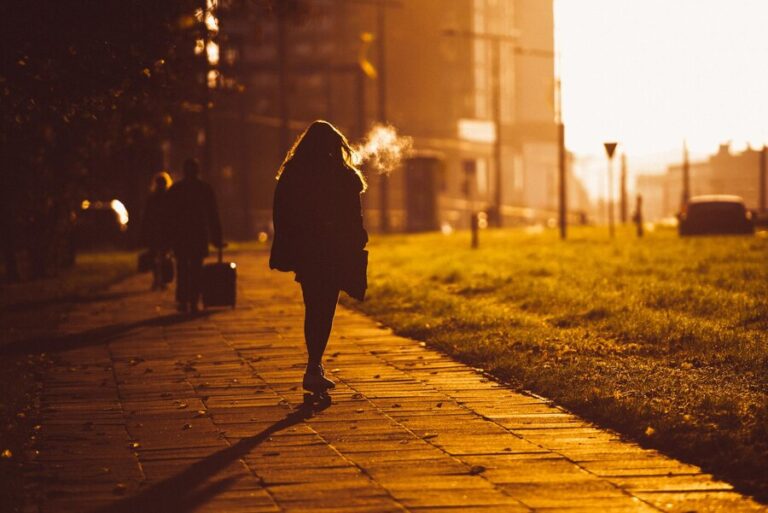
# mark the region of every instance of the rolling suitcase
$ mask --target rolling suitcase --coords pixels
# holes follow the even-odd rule
[[[235,307],[236,299],[236,264],[233,262],[223,262],[222,253],[222,249],[218,248],[218,261],[204,265],[202,276],[202,298],[204,307],[228,306]]]

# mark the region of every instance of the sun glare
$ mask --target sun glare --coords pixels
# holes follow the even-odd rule
[[[683,139],[688,141],[692,154],[703,156],[715,152],[719,143],[731,141],[738,147],[768,143],[768,100],[765,94],[765,85],[768,74],[761,63],[768,51],[768,40],[765,36],[765,21],[768,17],[768,3],[763,0],[739,0],[728,2],[709,0],[644,0],[556,0],[556,39],[561,61],[563,110],[569,149],[580,155],[593,156],[603,168],[602,142],[611,139],[618,140],[633,162],[644,161],[649,166],[665,164],[673,158],[679,162]]]

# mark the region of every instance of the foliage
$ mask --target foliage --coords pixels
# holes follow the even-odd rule
[[[194,14],[198,1],[155,2],[148,0],[96,0],[73,2],[28,1],[14,3],[4,2],[0,8],[0,43],[2,47],[0,81],[2,131],[0,137],[3,166],[0,178],[2,233],[5,243],[34,241],[32,251],[45,251],[86,190],[95,193],[127,189],[137,182],[136,173],[151,173],[150,163],[157,164],[158,139],[170,130],[175,117],[194,96],[197,69],[193,49],[201,27]]]
[[[602,229],[575,229],[569,241],[559,241],[553,230],[535,234],[523,230],[483,231],[480,250],[470,250],[467,234],[375,237],[371,250],[369,298],[359,307],[405,334],[430,343],[463,360],[488,369],[501,378],[544,395],[576,411],[634,437],[726,475],[745,489],[768,496],[766,482],[754,478],[768,473],[768,438],[765,430],[768,408],[768,237],[709,237],[680,239],[672,232],[658,231],[636,240],[627,229],[611,242]]]

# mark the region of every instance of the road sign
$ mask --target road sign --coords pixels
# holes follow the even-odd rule
[[[617,146],[617,142],[605,142],[604,145],[608,159],[608,191],[607,202],[609,229],[611,238],[614,238],[614,195],[612,173],[612,159]]]

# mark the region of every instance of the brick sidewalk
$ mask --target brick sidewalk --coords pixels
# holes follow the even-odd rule
[[[525,512],[768,511],[693,467],[624,441],[539,398],[514,392],[414,341],[398,337],[362,315],[341,308],[337,316],[325,364],[338,383],[331,406],[308,418],[302,404],[301,380],[304,360],[300,291],[289,275],[268,271],[264,254],[239,256],[239,306],[190,319],[175,315],[171,293],[150,293],[148,276],[134,277],[112,288],[110,300],[78,305],[71,313],[59,339],[40,347],[56,346],[59,360],[46,379],[35,467],[30,469],[30,512],[161,512],[177,511],[246,512]]]

